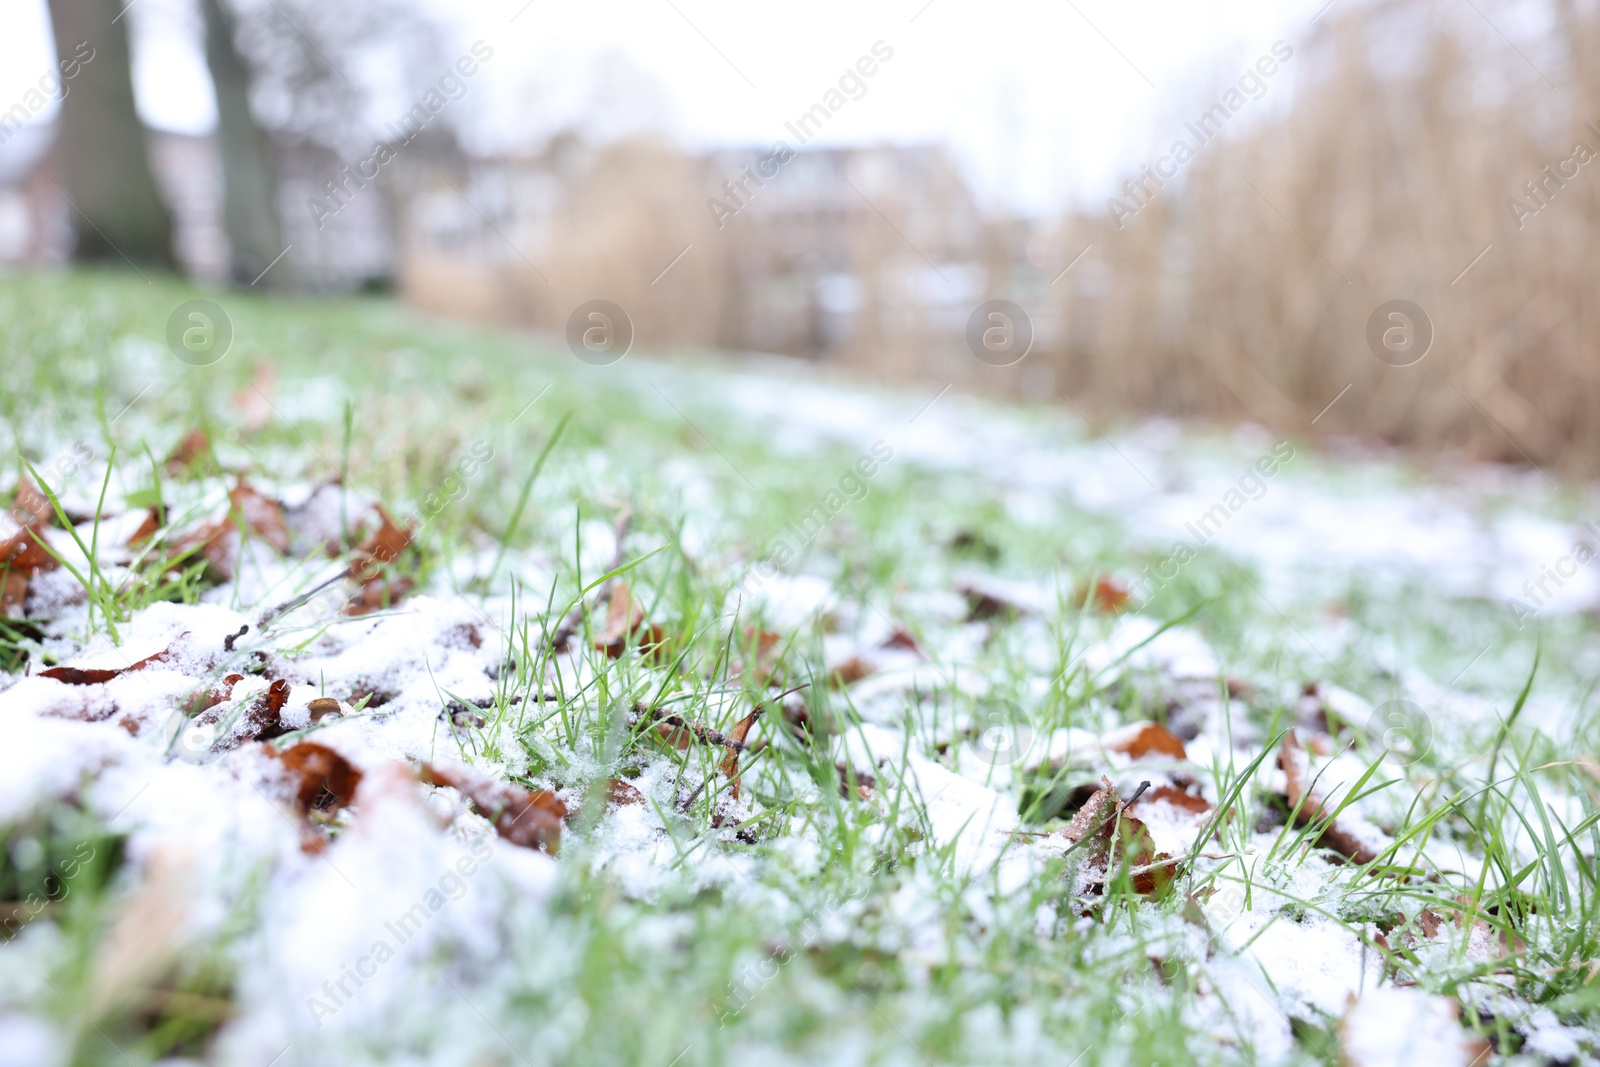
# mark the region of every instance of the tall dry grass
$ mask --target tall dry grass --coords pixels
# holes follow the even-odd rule
[[[1541,464],[1586,476],[1600,471],[1600,336],[1595,331],[1600,282],[1600,158],[1557,185],[1542,169],[1570,157],[1579,140],[1600,154],[1600,81],[1600,18],[1561,3],[1552,39],[1516,50],[1468,9],[1421,0],[1350,9],[1296,57],[1303,80],[1290,108],[1239,137],[1204,147],[1180,187],[1170,187],[1121,230],[1094,216],[1067,219],[1059,243],[1064,247],[1095,246],[1062,297],[1065,342],[1042,356],[1065,390],[1103,408],[1258,421],[1285,433],[1353,433],[1427,449],[1460,449],[1480,457]],[[1412,367],[1393,367],[1375,358],[1366,341],[1367,318],[1380,303],[1405,298],[1425,309],[1436,331],[1430,354]],[[1544,180],[1547,204],[1518,224],[1506,202],[1513,195],[1534,206],[1523,184]]]
[[[1236,120],[1121,229],[1098,209],[1058,219],[1049,232],[1063,263],[1087,245],[1092,251],[1063,278],[1023,253],[1036,233],[1016,219],[971,220],[972,199],[949,169],[923,165],[867,198],[839,181],[795,214],[762,214],[807,182],[792,165],[752,207],[718,230],[703,205],[733,169],[643,138],[536,162],[557,188],[534,231],[484,232],[458,249],[412,246],[401,278],[409,297],[422,305],[559,333],[576,305],[603,296],[628,309],[640,347],[776,348],[889,379],[936,378],[971,388],[1073,402],[1088,411],[1258,422],[1287,435],[1358,435],[1425,450],[1448,450],[1586,475],[1600,474],[1600,157],[1557,184],[1544,169],[1570,157],[1579,140],[1600,154],[1600,9],[1556,0],[1542,38],[1517,30],[1530,12],[1427,0],[1379,0],[1338,5],[1295,45],[1295,90]],[[919,305],[913,277],[981,264],[988,296],[1015,300],[1034,315],[1040,340],[1023,364],[1002,370],[978,363],[963,347],[964,307]],[[1411,300],[1426,310],[1435,334],[1428,356],[1411,367],[1384,364],[1367,346],[1368,317],[1393,298]],[[859,309],[845,319],[823,315],[817,296],[826,275],[859,282]],[[1518,221],[1506,205],[1513,196],[1539,211]],[[1192,118],[1220,97],[1212,94],[1179,111]],[[477,218],[447,191],[466,224]],[[1543,182],[1542,206],[1523,187]]]

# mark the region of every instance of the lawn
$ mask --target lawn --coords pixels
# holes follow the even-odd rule
[[[607,367],[576,360],[562,342],[423,319],[384,300],[286,300],[112,274],[0,278],[1,412],[13,443],[0,656],[0,735],[14,754],[1,784],[0,1063],[800,1064],[1596,1062],[1600,1025],[1596,622],[1566,601],[1591,578],[1557,565],[1599,510],[1585,487],[1553,488],[1535,473],[1336,456],[1307,441],[1153,422],[1091,429],[1067,409],[1005,406],[926,386],[873,388],[777,360],[634,352]],[[220,304],[233,336],[217,362],[174,356],[168,318],[192,298]]]

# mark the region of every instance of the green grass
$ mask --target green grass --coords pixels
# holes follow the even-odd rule
[[[1231,885],[1280,907],[1272,923],[1340,922],[1367,939],[1375,976],[1402,967],[1425,989],[1471,1001],[1463,1026],[1515,1049],[1514,1003],[1548,1006],[1567,1022],[1600,1023],[1592,976],[1600,908],[1598,784],[1574,758],[1596,752],[1594,623],[1582,617],[1542,622],[1543,660],[1534,674],[1535,630],[1519,631],[1503,608],[1413,586],[1385,589],[1354,575],[1342,589],[1310,584],[1294,602],[1266,603],[1252,568],[1207,550],[1157,593],[1147,613],[1195,628],[1253,693],[1234,701],[1241,720],[1268,741],[1294,724],[1293,698],[1306,683],[1335,682],[1378,702],[1396,692],[1395,661],[1444,681],[1489,647],[1459,686],[1493,703],[1497,716],[1434,720],[1434,747],[1398,777],[1377,764],[1357,787],[1395,843],[1368,869],[1330,865],[1265,784],[1275,750],[1202,770],[1224,802],[1200,839],[1212,853],[1242,855],[1277,811],[1273,843],[1252,867],[1237,858],[1185,870],[1165,893],[1147,900],[1121,875],[1092,906],[1075,896],[1067,859],[1008,895],[934,846],[903,760],[880,769],[877,805],[841,798],[836,766],[844,739],[875,714],[826,679],[821,646],[829,628],[886,615],[937,650],[961,631],[936,605],[956,574],[977,570],[1046,582],[1064,594],[1053,618],[1005,623],[939,667],[946,680],[894,712],[921,756],[955,766],[958,745],[935,747],[956,717],[979,709],[970,678],[1021,709],[1036,734],[1166,716],[1166,682],[1131,670],[1091,677],[1076,660],[1114,621],[1069,606],[1074,583],[1100,573],[1136,574],[1150,559],[1116,522],[1057,500],[1047,523],[1020,519],[991,479],[893,460],[787,569],[828,578],[841,619],[815,619],[781,635],[787,685],[808,684],[809,732],[787,730],[773,707],[758,731],[770,744],[740,766],[754,814],[741,840],[712,823],[731,783],[715,775],[720,748],[663,749],[631,714],[640,702],[723,728],[772,692],[733,669],[751,654],[742,627],[775,624],[749,603],[734,626],[724,608],[737,581],[872,443],[792,454],[769,427],[721,414],[713,376],[633,357],[612,368],[587,368],[550,341],[423,320],[385,303],[210,294],[234,321],[234,350],[214,368],[188,368],[162,349],[166,314],[194,291],[175,282],[79,274],[0,279],[1,408],[18,464],[33,463],[57,499],[111,497],[164,508],[173,527],[202,515],[221,478],[164,474],[160,462],[191,428],[207,428],[223,465],[269,481],[331,478],[429,518],[401,569],[447,593],[458,567],[476,573],[460,595],[493,605],[512,651],[484,726],[460,728],[461,755],[528,785],[581,787],[598,811],[605,782],[665,759],[688,781],[713,776],[689,804],[658,811],[682,874],[647,899],[630,898],[607,869],[592,815],[570,829],[551,906],[510,911],[500,932],[506,964],[459,996],[445,980],[467,980],[441,957],[410,975],[419,1009],[318,1054],[502,1063],[1254,1062],[1249,1026],[1221,1044],[1202,1028],[1233,1010],[1210,975],[1230,954],[1196,900]],[[235,899],[232,933],[163,977],[164,998],[88,1020],[68,1005],[83,1002],[127,878],[109,844],[83,890],[0,949],[61,986],[0,985],[0,1009],[36,1010],[70,1030],[72,1062],[99,1064],[205,1054],[227,1012],[259,900]],[[0,625],[0,669],[38,668],[162,598],[194,603],[210,584],[192,555],[153,555],[116,580],[96,567],[80,576],[93,608],[79,633],[48,637],[16,622]],[[633,510],[626,578],[666,641],[660,654],[590,652],[592,617],[575,641],[591,670],[553,674],[548,637],[613,563],[588,547],[625,505]],[[1490,965],[1471,957],[1464,936],[1420,953],[1393,936],[1426,907],[1456,909],[1525,947]],[[49,858],[75,840],[111,840],[65,801],[9,828],[0,885],[25,896],[16,843],[47,833]],[[1033,830],[1057,830],[1081,767],[1044,768],[1012,787]],[[263,362],[276,367],[272,419],[250,430],[233,401]],[[1296,1062],[1328,1062],[1338,1018],[1296,1018]],[[1554,738],[1517,717],[1531,686],[1534,701],[1577,709],[1575,733]],[[50,462],[79,439],[110,460],[103,488],[86,469],[52,480]],[[436,511],[430,504],[477,441],[493,450],[485,469]],[[1457,844],[1478,866],[1420,878],[1426,841]],[[277,655],[305,655],[321,625],[275,631]],[[739,866],[711,885],[692,874],[714,852]],[[1048,413],[1025,412],[1042,433],[1071,437]],[[1304,448],[1293,478],[1330,471]]]

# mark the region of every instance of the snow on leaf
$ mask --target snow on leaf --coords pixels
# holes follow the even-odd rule
[[[545,790],[531,791],[492,778],[466,767],[447,767],[436,764],[424,764],[421,771],[422,780],[429,784],[454,788],[470,801],[480,814],[491,821],[500,836],[516,845],[555,854],[558,849],[563,821],[569,813],[568,807],[552,793]]]

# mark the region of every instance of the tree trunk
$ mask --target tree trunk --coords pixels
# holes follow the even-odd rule
[[[81,63],[76,76],[66,83],[68,91],[62,102],[55,152],[62,192],[71,202],[75,234],[73,258],[78,261],[112,261],[174,269],[172,219],[153,178],[144,128],[135,111],[126,23],[118,16],[122,6],[115,0],[49,0],[57,54],[61,61]]]
[[[223,223],[229,246],[229,278],[237,285],[251,285],[284,252],[278,208],[275,163],[271,142],[252,117],[249,100],[250,72],[236,48],[236,20],[221,0],[201,0],[205,21],[206,53],[217,101],[218,119],[216,138],[223,174]],[[279,264],[262,281],[264,285],[283,284],[289,279],[285,265]]]

